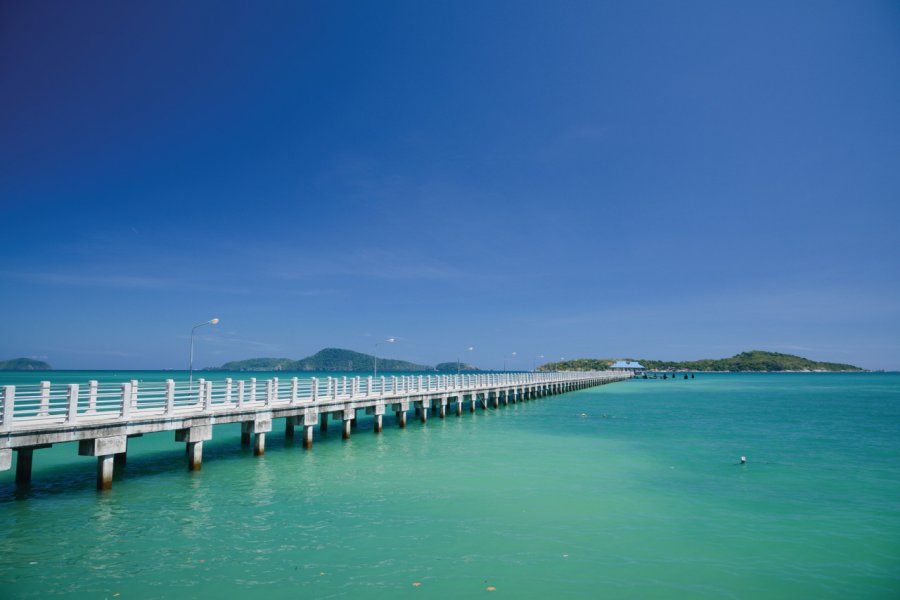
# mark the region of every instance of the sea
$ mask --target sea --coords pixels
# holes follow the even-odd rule
[[[350,440],[342,440],[338,423],[323,436],[316,428],[313,449],[304,451],[298,439],[285,439],[282,421],[276,419],[262,458],[241,447],[239,425],[216,426],[212,441],[205,443],[202,471],[188,472],[184,449],[169,432],[130,439],[127,463],[107,493],[95,491],[95,458],[79,457],[75,443],[35,451],[32,486],[16,489],[13,469],[0,473],[0,598],[431,598],[465,598],[488,594],[510,598],[734,598],[797,599],[900,598],[900,373],[697,374],[694,378],[631,380],[444,419],[414,420],[403,430],[388,415],[382,434],[374,434],[371,420],[362,419]],[[186,379],[186,372],[55,372],[1,374],[0,384],[26,384],[48,378],[60,382]],[[249,377],[216,372],[205,377]]]

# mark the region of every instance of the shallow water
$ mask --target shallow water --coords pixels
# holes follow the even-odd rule
[[[403,431],[387,416],[383,434],[373,435],[371,420],[362,420],[350,441],[342,441],[337,424],[308,451],[283,436],[282,421],[277,419],[263,458],[239,446],[239,425],[218,426],[204,448],[203,471],[187,472],[183,448],[169,432],[129,440],[128,463],[107,494],[94,491],[94,458],[78,457],[75,443],[36,451],[33,485],[16,492],[13,471],[0,472],[0,597],[49,596],[142,598],[243,597],[455,597],[488,592],[511,597],[712,598],[894,598],[900,596],[900,374],[699,374],[696,379],[629,381],[441,420],[432,416],[425,427],[413,419]],[[162,380],[169,373],[118,374],[124,379]],[[74,381],[75,374],[53,373],[53,381]],[[84,374],[84,379],[112,380],[111,374]]]

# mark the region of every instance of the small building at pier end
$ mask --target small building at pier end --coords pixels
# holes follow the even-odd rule
[[[634,373],[636,374],[645,371],[645,367],[638,362],[634,361],[626,361],[620,360],[609,367],[611,371],[628,372]]]

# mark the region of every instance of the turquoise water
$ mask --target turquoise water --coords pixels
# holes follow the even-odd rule
[[[261,459],[239,446],[239,426],[218,426],[204,448],[203,471],[187,472],[183,448],[169,432],[130,440],[128,463],[107,494],[94,491],[94,459],[78,456],[74,443],[36,451],[33,486],[17,493],[11,470],[0,474],[0,597],[11,598],[64,595],[79,598],[311,597],[318,598],[464,597],[479,594],[534,598],[895,598],[900,596],[900,374],[700,374],[696,380],[634,380],[442,420],[432,417],[424,427],[414,420],[402,431],[387,417],[383,434],[375,436],[366,420],[345,443],[336,425],[308,451],[285,439],[278,420]],[[172,374],[142,372],[121,377],[158,381]],[[86,378],[112,379],[111,374],[84,374]]]

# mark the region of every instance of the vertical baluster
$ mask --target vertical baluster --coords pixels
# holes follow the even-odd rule
[[[96,413],[97,407],[98,385],[98,380],[91,380],[87,383],[89,383],[88,399],[88,404],[87,413],[90,414]]]
[[[174,410],[175,383],[173,379],[167,379],[165,382],[165,395],[166,399],[165,410],[165,416],[171,416]]]
[[[130,416],[131,400],[131,383],[123,383],[121,386],[121,401],[122,405],[121,412],[122,419],[126,419]]]
[[[0,414],[0,431],[10,431],[11,429],[14,413],[15,386],[11,385],[3,386],[3,394],[1,399],[0,397]]]
[[[257,387],[257,381],[255,377],[250,379],[249,401],[252,403],[256,401]]]
[[[68,384],[68,405],[66,422],[69,424],[74,424],[77,420],[79,389],[79,384]]]
[[[232,392],[233,382],[232,378],[225,378],[225,401],[228,405],[232,403]]]
[[[47,416],[49,413],[50,391],[50,381],[40,381],[40,404],[38,416]]]
[[[311,383],[312,401],[315,403],[318,399],[318,380],[315,376],[311,379]]]
[[[291,403],[296,404],[299,400],[298,388],[299,384],[299,377],[293,377],[291,381]]]
[[[237,387],[237,403],[238,407],[243,407],[245,400],[245,380],[239,380]]]

